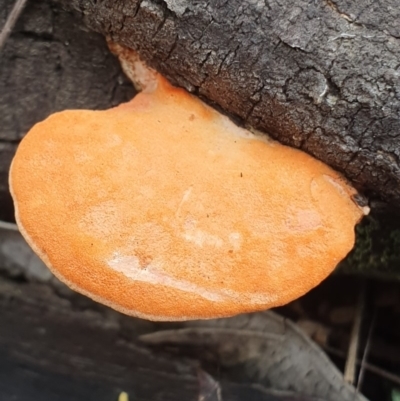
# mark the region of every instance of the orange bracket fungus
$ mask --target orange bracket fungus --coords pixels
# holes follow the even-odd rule
[[[340,175],[321,162],[306,154],[245,130],[183,90],[172,86],[156,72],[146,68],[132,53],[115,46],[126,72],[144,89],[129,102],[105,111],[70,110],[54,114],[32,128],[20,144],[10,170],[10,186],[16,209],[17,223],[26,240],[58,278],[77,291],[127,314],[153,320],[180,320],[213,318],[266,309],[284,304],[302,295],[326,278],[353,247],[355,238],[354,227],[366,211],[351,199],[357,193]]]

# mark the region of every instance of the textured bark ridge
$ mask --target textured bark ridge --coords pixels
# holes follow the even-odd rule
[[[229,114],[287,144],[303,149],[342,172],[360,189],[391,203],[394,209],[400,210],[400,12],[397,0],[386,0],[350,2],[344,0],[324,1],[291,0],[283,2],[272,0],[199,0],[195,1],[181,0],[58,0],[66,6],[80,11],[89,27],[110,37],[115,41],[138,50],[142,57],[174,83],[184,87],[218,105]]]

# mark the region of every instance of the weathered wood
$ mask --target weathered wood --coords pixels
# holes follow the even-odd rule
[[[105,109],[129,99],[133,96],[132,85],[126,80],[121,72],[118,62],[109,52],[104,40],[100,35],[90,32],[70,13],[61,11],[50,1],[41,0],[33,2],[29,2],[6,45],[0,57],[0,118],[1,122],[0,139],[8,142],[20,140],[33,124],[45,118],[50,114],[68,108],[78,108]],[[0,26],[4,21],[13,0],[0,0]]]
[[[63,11],[49,0],[29,1],[0,55],[0,219],[10,219],[12,215],[12,203],[8,191],[8,169],[17,145],[19,141],[31,127],[35,123],[42,120],[50,114],[60,110],[75,108],[106,109],[129,99],[133,96],[134,90],[121,71],[118,61],[109,52],[103,37],[85,28],[82,23],[70,13]],[[13,0],[0,0],[0,28],[3,24],[14,2]]]
[[[198,401],[201,388],[198,376],[199,362],[176,358],[144,347],[137,339],[139,335],[168,325],[158,325],[118,314],[92,302],[80,304],[76,297],[64,298],[57,295],[51,286],[32,282],[18,283],[0,276],[0,399],[22,401],[30,400],[41,401],[72,401],[77,400],[116,401],[120,391],[127,391],[132,401]],[[319,399],[296,395],[292,393],[269,390],[262,386],[249,383],[236,383],[225,378],[220,384],[224,401],[324,401]]]
[[[8,173],[9,167],[11,163],[12,158],[16,150],[17,144],[8,142],[2,142],[0,139],[0,220],[9,220],[13,214],[13,208],[11,196],[10,197],[8,186]]]
[[[48,399],[49,390],[55,391],[59,399],[68,399],[61,394],[69,386],[68,393],[76,399],[83,399],[82,395],[93,391],[97,395],[101,395],[99,400],[115,400],[118,391],[124,390],[136,395],[137,399],[155,400],[162,395],[165,400],[173,400],[180,399],[195,400],[197,392],[196,377],[188,365],[157,357],[124,337],[122,323],[116,319],[112,320],[104,315],[104,309],[98,312],[91,310],[74,310],[69,301],[56,296],[48,286],[37,284],[18,285],[8,281],[0,280],[0,318],[1,322],[0,347],[2,374],[0,381],[0,393],[5,397],[6,390],[10,396],[17,394],[20,399],[34,399],[42,393],[42,399]],[[45,383],[54,377],[55,381],[48,389]],[[28,383],[27,389],[23,385],[23,379],[27,376]],[[42,388],[31,388],[42,384]],[[92,394],[89,399],[96,399]],[[129,330],[126,334],[133,335]]]
[[[344,400],[365,400],[362,396],[355,394],[355,389],[344,383],[342,376],[317,346],[292,323],[270,312],[242,315],[232,318],[190,323],[156,324],[120,314],[72,291],[59,282],[33,253],[18,231],[4,223],[0,229],[0,339],[0,394],[14,394],[16,381],[26,380],[30,383],[21,389],[25,396],[31,391],[30,386],[39,385],[48,378],[58,384],[49,388],[58,394],[69,383],[76,382],[75,391],[91,391],[92,382],[100,382],[99,387],[108,395],[118,387],[131,390],[135,384],[135,393],[145,390],[134,380],[143,380],[142,369],[148,372],[147,382],[153,382],[156,389],[165,385],[164,379],[159,380],[159,376],[175,374],[177,384],[182,379],[183,385],[196,387],[199,395],[208,393],[206,377],[222,389],[224,394],[223,400],[248,400],[251,395],[263,392],[265,400],[296,399],[296,395],[287,393],[293,390],[300,394],[335,401],[340,397]],[[197,366],[211,366],[207,360],[209,356],[219,366],[213,377],[202,371],[198,371]],[[172,348],[184,354],[171,359],[165,359],[166,352],[171,350],[171,346],[162,347],[164,341],[177,343]],[[136,379],[126,383],[120,372],[127,368]],[[189,345],[201,353],[192,356],[191,363],[185,354]],[[145,349],[144,344],[161,345],[157,350]],[[195,330],[182,337],[185,327]],[[239,388],[237,382],[250,384]],[[152,399],[151,391],[146,393],[147,399]],[[26,377],[26,371],[31,372],[33,377]],[[234,396],[226,397],[232,391]]]
[[[305,150],[344,173],[356,186],[370,194],[391,202],[394,209],[400,211],[400,10],[397,0],[361,1],[356,2],[293,0],[282,2],[275,0],[262,1],[256,0],[200,0],[196,1],[180,0],[57,0],[63,4],[79,11],[89,27],[110,37],[115,41],[136,49],[144,59],[175,83],[207,99],[252,126],[268,133],[282,142]]]

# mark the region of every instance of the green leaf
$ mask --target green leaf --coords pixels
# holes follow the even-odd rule
[[[392,390],[391,397],[391,401],[400,401],[400,390],[395,388],[395,389]]]

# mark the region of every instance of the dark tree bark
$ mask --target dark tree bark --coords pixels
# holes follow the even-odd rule
[[[12,220],[13,212],[13,207],[11,197],[9,193],[8,186],[8,171],[11,161],[16,149],[16,144],[4,142],[0,140],[0,220]]]
[[[58,0],[64,4],[79,10],[88,26],[120,43],[136,49],[145,60],[172,81],[220,106],[223,110],[284,143],[304,150],[344,173],[358,188],[391,203],[393,208],[400,210],[400,10],[397,0],[386,0],[349,2],[344,0],[332,1],[293,0],[282,2],[275,0],[211,0],[102,0]]]
[[[61,110],[75,108],[105,109],[130,99],[134,93],[132,86],[123,75],[118,62],[110,53],[101,35],[91,32],[72,14],[61,10],[59,6],[48,0],[29,1],[29,2],[0,55],[0,220],[10,220],[12,215],[12,203],[8,190],[8,169],[19,141],[35,123],[44,119],[50,114]],[[2,27],[14,1],[10,0],[0,0],[0,27]]]

